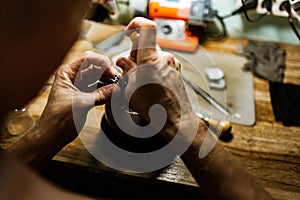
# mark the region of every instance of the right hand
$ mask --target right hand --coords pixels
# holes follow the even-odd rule
[[[180,120],[185,120],[188,125],[188,121],[195,118],[181,78],[181,74],[177,71],[180,69],[180,63],[172,54],[165,52],[156,49],[156,27],[155,22],[139,17],[132,20],[127,27],[126,33],[128,37],[134,31],[138,32],[139,37],[135,39],[129,58],[119,58],[117,61],[117,65],[122,68],[128,77],[128,82],[125,91],[125,96],[130,102],[135,110],[146,120],[154,122],[154,128],[156,120],[165,120],[149,116],[149,111],[152,106],[158,104],[164,107],[167,115],[164,130],[169,131],[172,138],[177,131],[180,124]],[[147,84],[139,89],[139,86],[146,83],[158,83],[156,84]]]

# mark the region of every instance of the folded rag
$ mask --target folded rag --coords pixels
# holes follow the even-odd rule
[[[268,42],[258,42],[250,40],[243,50],[243,54],[248,60],[244,67],[244,71],[251,71],[257,76],[272,82],[282,82],[284,76],[284,72],[286,67],[285,62],[285,54],[286,56],[285,50],[276,43]]]

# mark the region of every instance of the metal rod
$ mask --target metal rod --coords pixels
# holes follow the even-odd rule
[[[210,95],[205,91],[197,85],[188,80],[184,77],[182,75],[183,80],[195,91],[207,101],[218,110],[225,115],[229,116],[230,114],[228,110]]]

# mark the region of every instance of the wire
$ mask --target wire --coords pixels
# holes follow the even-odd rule
[[[218,41],[224,39],[227,35],[227,31],[223,18],[221,17],[216,13],[215,15],[217,20],[220,22],[222,29],[220,32],[221,33],[211,35],[208,37],[207,38],[207,39],[215,41]]]
[[[296,27],[293,20],[292,15],[290,12],[289,15],[288,19],[289,23],[297,37],[300,42],[300,35],[296,28]]]
[[[268,12],[264,14],[260,15],[254,19],[250,19],[249,15],[248,15],[247,11],[244,11],[245,18],[246,18],[248,22],[255,23],[256,23],[262,20],[268,13]]]
[[[281,5],[280,7],[281,9],[285,9],[287,11],[288,15],[288,21],[292,29],[296,35],[299,41],[300,41],[300,37],[299,32],[298,32],[293,20],[292,16],[291,7],[290,3],[288,1],[284,1]]]
[[[292,18],[290,15],[288,18],[289,23],[297,37],[300,42],[300,35],[296,28]]]
[[[223,16],[219,16],[220,18],[225,19],[230,17],[234,15],[231,13]]]
[[[268,12],[264,14],[260,15],[254,19],[251,19],[248,14],[247,9],[244,9],[243,12],[247,21],[252,23],[256,23],[262,20],[269,12]],[[241,1],[243,5],[243,7],[247,6],[245,4],[245,2],[246,1],[242,0]]]
[[[264,14],[260,15],[254,19],[251,19],[249,16],[247,11],[250,9],[252,9],[257,6],[257,0],[252,1],[250,0],[248,1],[251,2],[247,4],[246,5],[245,0],[241,0],[242,4],[242,6],[229,14],[223,16],[219,16],[216,12],[216,17],[220,22],[223,30],[220,33],[210,37],[207,39],[214,40],[220,40],[226,37],[227,33],[226,27],[224,21],[224,19],[235,15],[241,12],[243,12],[247,21],[252,23],[256,23],[263,19],[269,12],[267,12]],[[288,21],[292,29],[296,35],[300,42],[300,36],[299,32],[298,32],[292,17],[290,4],[288,1],[284,1],[282,5],[289,15],[288,17]]]
[[[219,16],[219,18],[224,19],[228,18],[237,14],[243,12],[247,21],[254,23],[255,23],[263,19],[269,12],[266,13],[258,16],[257,18],[253,19],[250,18],[247,11],[256,7],[257,5],[257,0],[247,0],[250,2],[246,4],[245,1],[246,0],[241,0],[242,6],[239,8],[235,10],[229,14],[223,16]]]
[[[249,2],[246,6],[245,3],[243,0],[241,0],[243,5],[243,6],[235,10],[229,14],[224,16],[219,16],[217,12],[215,12],[216,19],[220,22],[222,29],[220,32],[221,33],[213,34],[207,37],[207,39],[215,41],[218,41],[224,39],[227,35],[227,31],[226,26],[224,20],[224,19],[232,16],[237,14],[241,12],[245,12],[246,10],[251,9],[257,6],[257,0],[249,0]],[[251,21],[249,17],[246,12],[246,17],[248,21]]]

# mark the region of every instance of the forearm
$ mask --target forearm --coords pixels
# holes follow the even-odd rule
[[[64,121],[63,118],[58,116],[54,118],[47,117],[47,113],[44,113],[41,118],[40,122],[27,133],[23,136],[17,141],[9,146],[6,151],[15,155],[21,159],[26,163],[36,168],[40,167],[53,158],[64,146],[70,142],[76,137],[75,132],[77,130],[70,128],[69,121]]]
[[[211,134],[213,140],[219,140],[215,137],[214,137],[212,132],[208,130],[204,123],[205,122],[200,122],[197,135],[191,146],[189,148],[181,157],[197,182],[203,190],[207,197],[213,199],[265,199],[272,199],[268,193],[259,185],[240,163],[239,163],[217,142],[211,151],[203,158],[199,159],[199,152],[205,136],[207,134]]]

